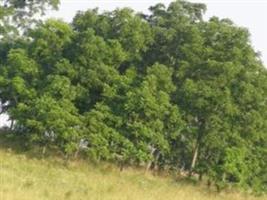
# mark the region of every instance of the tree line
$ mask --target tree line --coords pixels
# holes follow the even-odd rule
[[[0,3],[0,96],[2,113],[7,113],[13,123],[12,128],[15,135],[19,135],[26,144],[46,147],[56,147],[69,156],[82,153],[91,159],[111,161],[123,165],[145,166],[150,169],[185,171],[207,177],[221,187],[228,184],[237,185],[246,188],[252,188],[256,191],[267,191],[267,74],[259,55],[252,47],[248,30],[237,26],[230,20],[213,17],[207,21],[202,19],[207,7],[203,4],[177,0],[168,5],[158,4],[149,8],[150,14],[137,13],[129,8],[118,9],[103,13],[94,8],[84,12],[78,12],[71,23],[66,23],[60,20],[52,19],[41,21],[32,20],[36,12],[43,12],[47,6],[57,7],[59,2],[54,0],[38,1],[1,1]]]

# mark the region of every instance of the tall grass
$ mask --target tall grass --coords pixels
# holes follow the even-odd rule
[[[63,159],[56,157],[40,158],[28,153],[22,153],[17,149],[8,148],[6,142],[0,141],[0,200],[62,200],[66,199],[79,200],[246,200],[262,200],[266,197],[255,197],[235,192],[225,191],[219,194],[214,191],[209,190],[203,185],[196,185],[182,181],[176,181],[169,177],[159,176],[155,176],[138,169],[127,169],[120,172],[118,168],[110,164],[104,163],[96,165],[82,160],[71,161],[66,165]]]

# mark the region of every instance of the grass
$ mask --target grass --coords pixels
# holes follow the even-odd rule
[[[106,163],[97,166],[97,165],[82,160],[74,161],[70,161],[67,166],[63,160],[58,157],[49,157],[44,159],[36,157],[33,153],[25,152],[21,154],[19,149],[11,149],[5,141],[0,140],[0,200],[65,200],[63,199],[75,200],[167,200],[259,200],[267,199],[266,197],[255,197],[236,192],[223,192],[219,194],[213,191],[208,190],[205,185],[195,185],[182,181],[178,182],[169,177],[159,176],[154,176],[151,174],[145,174],[143,170],[134,169],[130,169],[120,172],[117,167]]]

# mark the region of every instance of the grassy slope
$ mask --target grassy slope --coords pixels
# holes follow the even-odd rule
[[[203,186],[196,186],[180,182],[176,182],[172,179],[163,177],[153,176],[149,174],[145,174],[140,170],[128,169],[120,173],[118,169],[107,164],[103,164],[101,167],[97,167],[84,161],[76,161],[70,162],[67,167],[62,160],[57,158],[53,158],[39,159],[35,157],[29,157],[28,154],[20,153],[16,153],[12,150],[6,147],[0,142],[0,177],[0,200],[42,200],[46,199],[57,200],[69,199],[78,200],[146,200],[225,200],[236,200],[255,199],[262,200],[267,198],[254,198],[250,196],[245,196],[238,193],[232,193],[226,192],[219,194],[209,191]]]

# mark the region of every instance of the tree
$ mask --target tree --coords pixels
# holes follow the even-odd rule
[[[116,63],[120,71],[125,71],[132,63],[141,62],[142,57],[141,55],[148,50],[149,45],[153,42],[153,34],[149,25],[139,16],[135,14],[133,10],[126,8],[122,9],[117,9],[111,12],[104,12],[103,14],[99,14],[97,9],[87,11],[83,13],[81,12],[77,14],[73,21],[73,25],[75,30],[82,32],[86,31],[88,28],[93,29],[96,35],[102,37],[106,41],[111,41],[115,42],[119,44],[123,51],[123,59],[118,63]]]
[[[89,144],[93,146],[92,151],[99,156],[106,159],[116,159],[121,158],[125,162],[132,162],[137,164],[141,164],[147,161],[149,169],[153,161],[153,165],[163,165],[168,162],[171,148],[171,140],[177,139],[181,130],[183,130],[183,123],[179,114],[179,109],[170,102],[170,95],[175,89],[171,79],[172,71],[165,66],[156,64],[148,68],[146,75],[143,77],[136,76],[136,71],[132,69],[127,70],[125,75],[119,75],[114,84],[105,86],[102,103],[97,103],[94,109],[87,114],[88,138]]]
[[[54,9],[57,9],[59,4],[59,0],[40,0],[36,1],[26,0],[1,0],[0,3],[0,18],[1,22],[0,29],[0,36],[5,35],[10,35],[11,32],[16,33],[14,34],[19,33],[19,31],[18,27],[22,28],[23,29],[29,27],[32,23],[37,21],[34,18],[36,14],[40,13],[44,15],[46,8],[51,7]]]
[[[183,148],[179,156],[185,168],[200,174],[205,173],[217,182],[237,182],[242,185],[247,184],[253,185],[248,179],[252,180],[251,171],[259,166],[252,155],[248,152],[253,151],[251,142],[255,139],[262,144],[264,137],[261,132],[265,129],[266,116],[263,111],[266,106],[266,84],[263,80],[266,72],[250,44],[247,30],[235,26],[230,20],[214,18],[207,22],[202,21],[202,15],[205,10],[205,6],[201,4],[196,4],[180,1],[175,1],[167,8],[160,4],[150,8],[152,14],[145,17],[154,29],[155,41],[144,57],[145,63],[152,63],[156,61],[172,67],[174,71],[173,81],[177,87],[174,98],[184,115],[184,119],[187,123],[187,131],[181,134],[181,140],[177,140],[176,147],[179,149]],[[239,164],[233,165],[238,175],[228,171],[227,157],[233,154],[227,151],[233,151],[235,156],[240,156]],[[257,152],[258,157],[261,148],[266,149],[261,144]],[[244,137],[245,132],[254,138]],[[249,102],[243,103],[249,97]],[[257,88],[261,88],[256,95]],[[245,115],[245,122],[241,124]],[[243,161],[246,165],[240,165]],[[261,157],[265,155],[260,153]]]
[[[245,188],[252,188],[256,191],[266,191],[267,177],[266,178],[267,120],[266,98],[267,94],[267,72],[250,42],[248,29],[237,27],[231,20],[214,17],[207,21],[203,20],[203,15],[206,9],[205,5],[178,0],[173,2],[167,7],[160,3],[150,8],[151,14],[136,13],[130,9],[117,9],[111,12],[99,13],[97,9],[78,13],[70,25],[59,20],[47,20],[29,29],[25,29],[25,34],[8,41],[7,35],[0,40],[0,94],[3,112],[7,112],[14,122],[14,131],[24,137],[26,143],[40,145],[44,148],[51,146],[58,148],[67,155],[77,155],[83,145],[83,153],[96,160],[105,160],[118,163],[122,168],[126,165],[136,165],[152,169],[168,169],[178,171],[185,171],[189,174],[197,174],[200,180],[204,177],[215,184],[218,190],[230,184]],[[41,6],[41,0],[36,4],[26,1],[26,4],[17,5],[18,1],[8,2],[6,11],[15,12],[26,11],[31,6]],[[1,19],[7,20],[12,15],[4,14]]]

